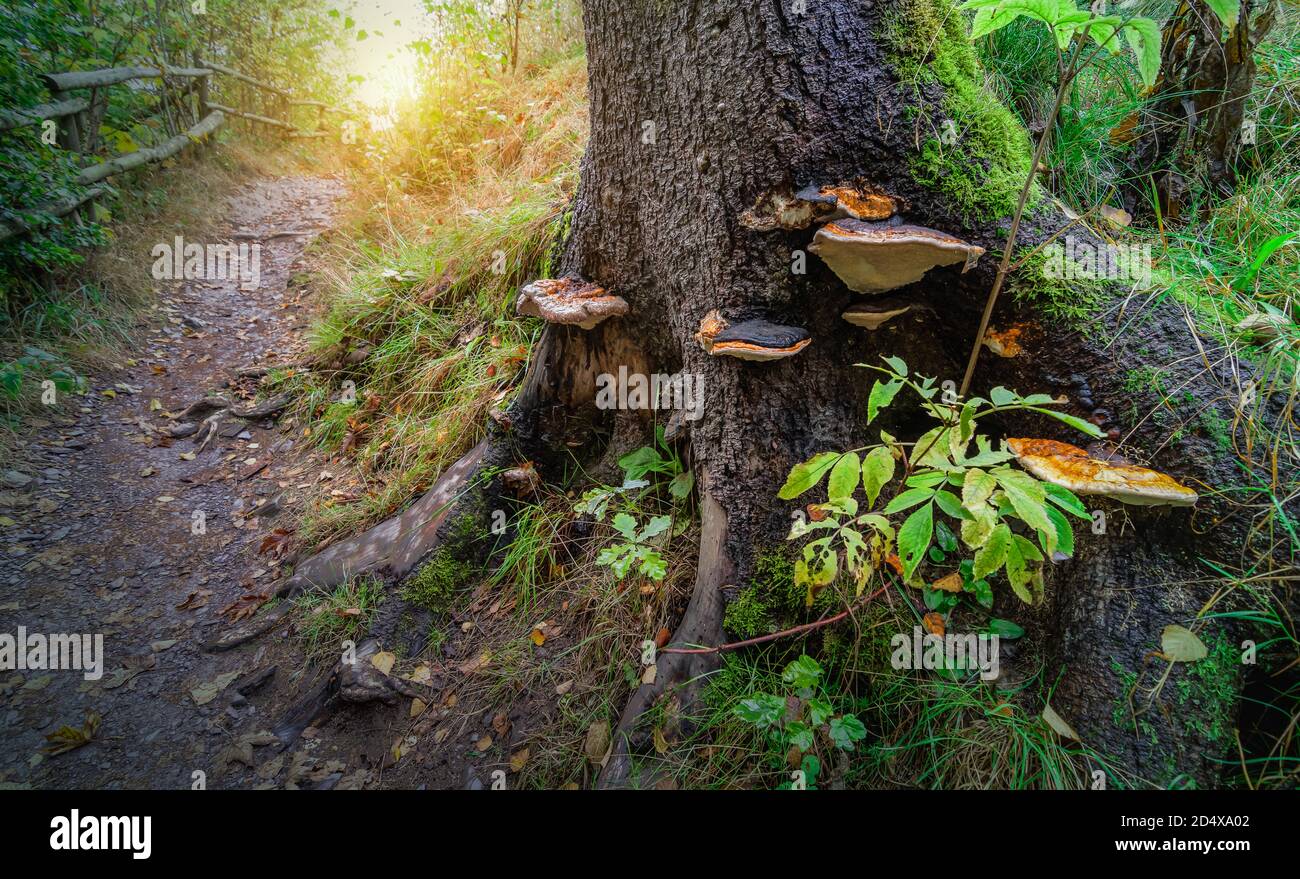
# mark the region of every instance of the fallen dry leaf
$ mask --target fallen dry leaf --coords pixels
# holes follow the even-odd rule
[[[382,651],[375,654],[371,657],[371,664],[383,674],[388,674],[391,670],[396,662],[396,658],[395,654],[386,651]]]
[[[530,748],[524,748],[511,755],[509,764],[511,772],[516,773],[520,772],[526,764],[530,756]]]
[[[962,591],[962,579],[959,572],[953,572],[931,583],[931,588],[952,593],[957,593]]]
[[[47,745],[41,749],[42,753],[52,756],[74,750],[89,743],[94,737],[100,725],[102,719],[100,714],[92,709],[87,711],[82,727],[76,728],[65,725],[54,732],[46,735]]]
[[[584,755],[593,763],[603,763],[610,749],[610,731],[608,721],[593,721],[589,727],[584,743]]]

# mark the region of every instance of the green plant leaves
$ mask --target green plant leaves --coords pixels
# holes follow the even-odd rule
[[[877,379],[874,383],[870,392],[868,403],[867,424],[871,423],[883,408],[887,408],[899,392],[904,386],[904,382],[897,380],[885,381]]]
[[[617,513],[612,521],[613,527],[628,541],[636,541],[637,523],[634,517],[625,512]]]
[[[741,719],[760,728],[774,727],[778,726],[786,710],[786,703],[784,698],[770,694],[758,693],[741,701],[734,709],[734,714]]]
[[[1013,534],[1008,546],[1005,565],[1008,581],[1014,593],[1027,604],[1034,604],[1041,597],[1042,587],[1042,571],[1036,566],[1031,565],[1032,562],[1042,562],[1043,556],[1032,542],[1021,536]]]
[[[1064,487],[1049,483],[1042,483],[1047,500],[1063,510],[1081,519],[1090,521],[1091,517],[1088,510],[1074,493]]]
[[[1227,28],[1231,29],[1236,27],[1239,15],[1240,0],[1205,0],[1206,4]]]
[[[1159,73],[1161,53],[1161,32],[1159,26],[1150,18],[1136,17],[1124,23],[1123,32],[1125,37],[1135,54],[1139,73],[1145,85],[1149,88],[1154,86]]]
[[[844,454],[832,467],[828,483],[828,497],[832,501],[848,498],[853,494],[857,487],[860,477],[860,459],[857,453],[851,451]]]
[[[840,717],[832,718],[829,725],[830,736],[836,747],[846,751],[854,749],[854,743],[865,739],[867,732],[865,727],[855,715],[847,714]]]
[[[972,579],[982,579],[997,571],[1006,561],[1008,548],[1011,542],[1012,533],[1006,524],[998,524],[990,533],[984,545],[976,551],[972,573]]]
[[[921,487],[905,490],[893,498],[881,512],[886,516],[909,509],[932,498],[934,494],[934,489]]]
[[[778,494],[779,499],[792,500],[817,485],[823,477],[840,459],[842,453],[834,452],[819,452],[806,462],[795,465]]]
[[[882,446],[870,450],[861,464],[862,485],[868,500],[868,509],[874,505],[883,487],[893,479],[895,472],[896,462],[889,448]]]
[[[1274,236],[1260,246],[1250,267],[1232,281],[1232,286],[1239,291],[1246,292],[1255,277],[1274,252],[1297,236],[1300,232],[1293,231]]]
[[[1050,553],[1055,551],[1056,541],[1056,530],[1045,506],[1045,494],[1042,483],[1025,473],[1007,468],[998,471],[995,475],[1007,498],[1018,517],[1032,528],[1048,535],[1048,542],[1044,548]]]
[[[1063,514],[1053,506],[1044,507],[1054,527],[1054,541],[1048,541],[1042,533],[1040,533],[1040,543],[1046,548],[1049,544],[1054,547],[1052,552],[1065,558],[1071,558],[1074,554],[1074,537],[1072,527]]]
[[[805,654],[788,664],[782,672],[782,680],[800,690],[814,688],[823,673],[822,667],[812,658]]]
[[[933,533],[933,507],[929,502],[910,514],[899,530],[897,539],[898,545],[898,553],[903,569],[904,580],[910,580],[923,559],[932,539]]]

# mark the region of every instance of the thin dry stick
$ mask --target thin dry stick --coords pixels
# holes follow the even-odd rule
[[[742,641],[729,643],[713,647],[703,648],[663,648],[657,653],[696,654],[707,654],[734,650],[776,640],[785,637],[801,634],[839,622],[849,617],[856,607],[867,602],[885,592],[888,587],[887,585],[848,605],[845,610],[836,615],[774,633]]]
[[[1079,72],[1078,60],[1088,33],[1087,27],[1077,39],[1067,67],[1067,75],[1059,85],[1052,110],[1048,117],[1032,158],[1030,169],[1021,192],[1006,241],[1001,262],[992,288],[986,303],[958,395],[964,398],[969,389],[982,345],[997,300],[1010,268],[1014,247],[1024,210],[1046,148],[1050,134],[1070,84]]]

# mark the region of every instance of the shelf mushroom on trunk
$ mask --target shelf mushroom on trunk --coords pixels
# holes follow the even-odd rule
[[[964,272],[985,250],[942,232],[915,225],[895,225],[851,219],[830,222],[818,230],[809,249],[823,259],[849,288],[859,293],[882,293],[919,281],[931,268],[962,263]]]
[[[786,358],[797,354],[810,344],[811,340],[806,329],[778,324],[754,317],[731,325],[715,308],[705,316],[695,337],[702,348],[712,356],[724,355],[752,361],[768,361]]]
[[[519,314],[539,317],[551,323],[576,325],[588,330],[610,317],[626,315],[629,304],[620,297],[608,293],[597,284],[574,278],[536,280],[521,289],[515,306]]]
[[[912,307],[910,303],[896,297],[885,297],[854,304],[841,314],[842,320],[871,331],[877,330],[887,322],[908,312]]]
[[[780,229],[791,231],[805,229],[814,223],[844,218],[873,221],[888,220],[899,210],[898,202],[868,183],[857,181],[847,181],[828,185],[809,185],[793,193],[790,188],[781,188],[764,193],[753,206],[741,215],[741,224],[746,228],[757,231]]]
[[[1106,496],[1130,505],[1153,506],[1193,506],[1198,498],[1197,493],[1165,474],[1139,466],[1110,462],[1093,458],[1087,451],[1066,443],[1044,439],[1012,438],[1006,440],[1007,447],[1025,470],[1042,480],[1068,489],[1076,494]]]

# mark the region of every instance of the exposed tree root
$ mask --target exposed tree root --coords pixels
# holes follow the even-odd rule
[[[452,511],[456,502],[470,486],[489,448],[489,440],[485,439],[443,472],[435,483],[415,504],[399,515],[385,521],[356,537],[333,544],[299,565],[292,576],[281,587],[281,594],[294,595],[308,588],[329,589],[361,574],[380,571],[397,580],[403,578],[438,545],[438,531]]]
[[[677,697],[682,715],[689,715],[698,697],[699,689],[707,675],[719,666],[718,653],[672,653],[662,650],[657,656],[655,683],[641,685],[626,705],[614,734],[611,754],[597,781],[599,788],[625,787],[630,781],[633,754],[648,744],[652,731],[638,728],[638,721],[662,698]],[[688,607],[670,643],[682,646],[718,644],[725,638],[722,624],[725,605],[722,589],[732,575],[734,566],[726,550],[727,514],[704,486],[701,492],[702,522],[697,576]]]

